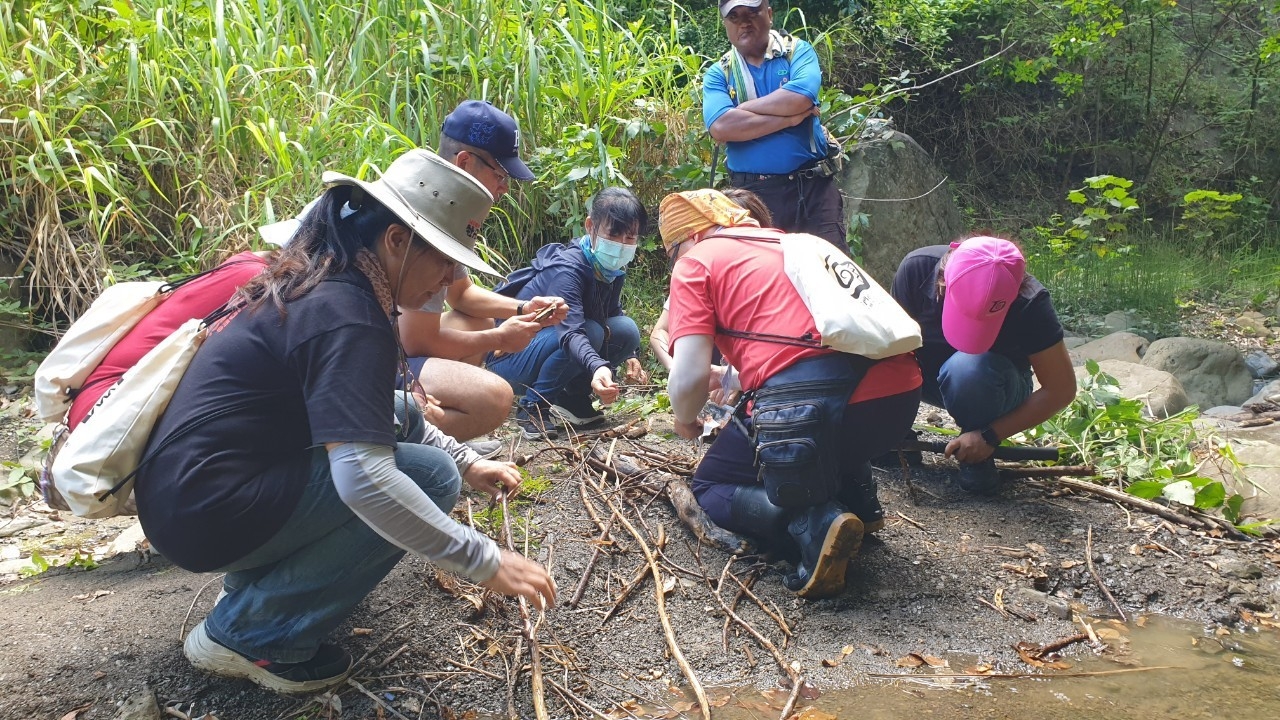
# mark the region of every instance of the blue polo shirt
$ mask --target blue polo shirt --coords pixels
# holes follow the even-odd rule
[[[796,126],[752,140],[727,143],[726,162],[730,171],[766,174],[783,174],[791,172],[812,161],[825,157],[826,141],[819,118],[815,117]],[[785,55],[766,59],[760,68],[745,63],[757,89],[757,96],[762,97],[780,88],[798,93],[816,103],[821,86],[821,71],[814,48],[807,41],[797,40],[790,62]],[[736,105],[728,91],[728,85],[722,65],[718,60],[707,69],[703,81],[703,112],[705,126],[709,129],[718,118]],[[739,88],[738,98],[742,99],[744,95]]]

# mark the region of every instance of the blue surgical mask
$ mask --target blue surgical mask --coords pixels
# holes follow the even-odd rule
[[[595,240],[594,255],[602,268],[613,271],[619,271],[626,267],[634,258],[636,253],[636,245],[628,245],[606,238],[597,236]]]

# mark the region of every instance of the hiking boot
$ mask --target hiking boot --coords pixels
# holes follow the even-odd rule
[[[1002,484],[995,466],[994,458],[990,458],[978,463],[959,465],[959,484],[967,492],[978,495],[993,495],[999,490]]]
[[[550,440],[557,439],[559,435],[554,418],[550,413],[549,406],[543,403],[531,404],[521,403],[516,414],[516,421],[522,432],[524,439],[531,440],[545,439]]]
[[[871,534],[883,529],[885,522],[883,507],[878,498],[878,485],[869,462],[864,462],[856,471],[855,476],[846,480],[839,494],[839,500],[854,514],[861,520],[864,528],[864,534]]]
[[[834,597],[844,591],[846,569],[850,561],[857,556],[863,538],[863,526],[858,517],[835,502],[829,501],[820,505],[796,511],[788,525],[788,532],[798,545],[801,559],[795,573],[784,578],[785,586],[802,597],[814,599]]]
[[[479,455],[481,459],[491,459],[498,455],[502,450],[504,446],[503,442],[498,440],[474,440],[463,443],[468,447]]]
[[[555,404],[551,406],[551,411],[573,427],[584,428],[600,424],[604,419],[604,412],[594,407],[592,398],[589,392],[585,395],[576,393],[564,392],[559,395]]]
[[[228,678],[245,678],[263,687],[282,693],[302,693],[318,691],[336,684],[342,680],[352,665],[352,656],[335,645],[323,644],[312,659],[298,663],[276,663],[266,660],[252,660],[219,643],[207,634],[204,620],[193,629],[184,642],[184,653],[193,666],[215,675]]]
[[[795,544],[788,533],[786,511],[771,502],[764,487],[759,485],[743,485],[736,488],[730,502],[730,517],[734,527],[728,529],[748,535],[757,540],[762,550],[774,552],[779,555],[795,557]]]

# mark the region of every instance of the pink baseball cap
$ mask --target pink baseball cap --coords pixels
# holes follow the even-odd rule
[[[945,286],[942,319],[943,333],[948,343],[961,352],[976,354],[988,352],[994,343],[1011,304],[1016,300],[1025,272],[1025,259],[1016,245],[1006,240],[990,237],[974,237],[951,245],[952,251],[944,270]]]

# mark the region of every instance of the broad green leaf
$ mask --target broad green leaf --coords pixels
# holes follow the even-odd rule
[[[1150,480],[1133,482],[1126,487],[1126,492],[1133,496],[1145,499],[1153,499],[1160,496],[1165,488],[1165,484],[1157,481]]]
[[[1204,509],[1210,509],[1218,507],[1222,505],[1226,497],[1225,488],[1221,482],[1213,481],[1198,490],[1195,494],[1194,503],[1197,508]]]
[[[1174,502],[1190,506],[1195,505],[1195,490],[1191,483],[1185,480],[1176,482],[1165,485],[1162,491],[1163,496]]]

